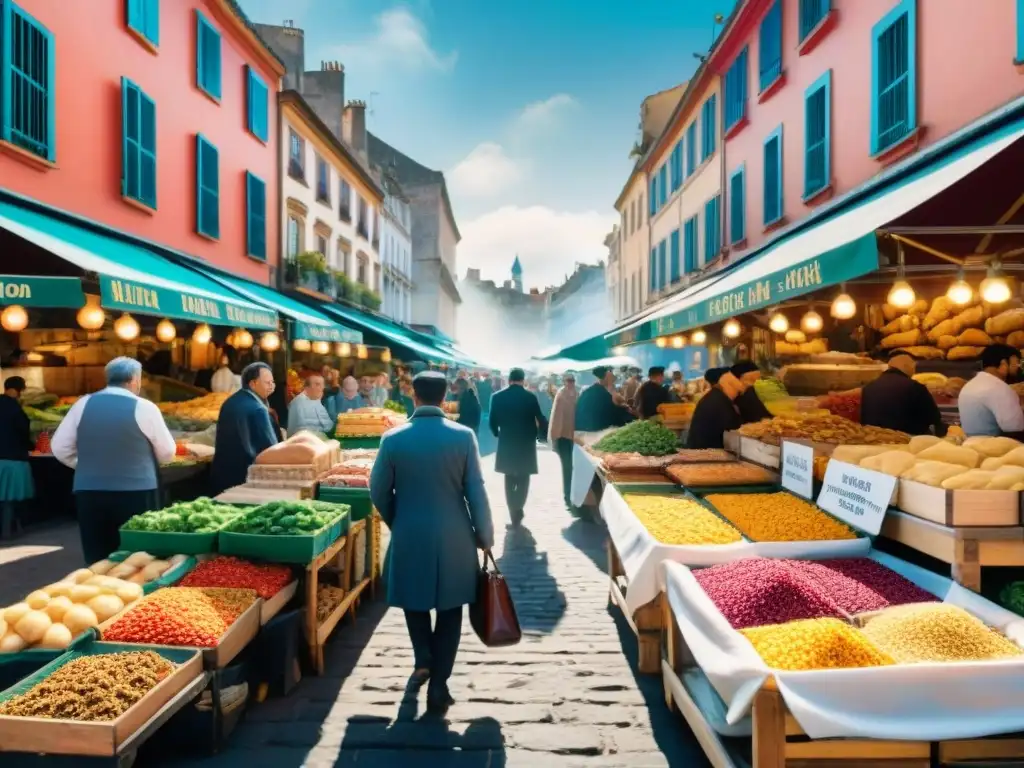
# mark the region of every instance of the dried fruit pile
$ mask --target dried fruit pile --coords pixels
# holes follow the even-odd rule
[[[345,596],[345,590],[339,587],[327,585],[319,585],[317,595],[317,619],[318,623],[323,622],[335,609],[341,603]]]
[[[769,667],[786,670],[799,670],[855,668],[890,665],[894,663],[892,658],[878,649],[860,631],[839,619],[833,618],[817,618],[745,629],[740,631],[752,644],[758,653]]]
[[[294,580],[291,569],[285,565],[273,564],[258,564],[237,558],[226,556],[220,556],[201,562],[178,584],[183,587],[211,587],[255,590],[258,596],[264,599],[270,599]]]
[[[711,494],[705,498],[721,514],[751,540],[765,542],[837,540],[855,539],[856,535],[847,525],[831,517],[812,504],[788,493],[778,492],[763,494]]]
[[[255,590],[187,587],[171,587],[156,591],[139,602],[102,632],[103,640],[107,641],[207,648],[216,647],[229,627],[257,598]]]
[[[156,652],[147,651],[84,656],[70,661],[24,693],[13,697],[0,705],[0,716],[45,718],[89,722],[114,720],[123,714],[172,672],[174,665]]]
[[[938,602],[938,598],[896,572],[869,558],[845,558],[820,561],[787,561],[789,565],[828,596],[843,610],[851,614],[878,610],[892,606],[914,603]]]
[[[681,496],[671,496],[628,494],[623,497],[630,508],[655,539],[664,544],[675,545],[710,545],[740,542],[742,538],[739,532],[697,502]]]
[[[741,435],[753,438],[776,445],[780,444],[782,439],[801,438],[824,443],[863,445],[888,444],[904,444],[910,441],[910,436],[906,433],[873,426],[863,426],[845,418],[830,414],[826,416],[809,416],[800,418],[778,417],[745,424],[738,430]]]

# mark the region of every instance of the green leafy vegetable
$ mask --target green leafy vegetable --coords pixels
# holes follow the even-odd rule
[[[181,502],[161,510],[148,511],[130,518],[122,527],[127,530],[185,533],[211,533],[220,530],[226,523],[242,514],[242,510],[236,507],[216,503],[205,496],[190,502]]]
[[[350,510],[348,505],[314,501],[291,502],[275,501],[251,509],[229,523],[223,530],[239,533],[266,535],[306,535],[314,533],[336,522]]]
[[[1006,585],[1002,590],[999,598],[1004,607],[1011,611],[1020,615],[1024,616],[1024,582],[1018,581]]]
[[[660,456],[675,453],[678,448],[678,440],[674,432],[653,421],[635,421],[609,434],[593,446],[595,450],[608,453],[637,453],[644,456]]]

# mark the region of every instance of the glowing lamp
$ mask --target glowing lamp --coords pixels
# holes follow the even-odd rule
[[[139,337],[140,329],[138,322],[129,314],[125,313],[114,322],[113,328],[115,333],[118,338],[124,341],[131,341]]]
[[[312,346],[310,341],[306,339],[295,339],[292,346],[295,351],[302,352],[309,352]]]
[[[28,318],[27,311],[21,305],[10,305],[4,309],[0,316],[0,324],[6,331],[16,332],[24,330],[28,324]]]
[[[268,332],[263,334],[260,341],[260,348],[265,351],[270,352],[277,351],[280,347],[280,338],[276,332]]]
[[[832,317],[842,320],[846,320],[851,318],[857,313],[857,307],[852,297],[845,293],[841,293],[833,302],[830,309],[830,313]]]
[[[235,333],[233,346],[240,349],[248,349],[252,347],[254,343],[253,335],[248,331],[244,329],[238,329]]]
[[[196,327],[192,336],[192,341],[198,344],[204,345],[209,343],[212,337],[212,331],[207,324],[203,323]]]
[[[351,344],[347,342],[341,342],[336,345],[336,354],[340,357],[350,357],[352,352]]]
[[[691,342],[696,345],[703,345],[706,341],[707,338],[706,333],[703,329],[698,329],[692,333],[691,338]]]
[[[989,269],[989,276],[984,279],[980,286],[980,293],[983,300],[992,304],[1000,304],[1006,302],[1011,298],[1012,292],[1010,287],[1005,278],[996,275],[995,270]]]
[[[789,329],[789,322],[785,315],[780,312],[776,312],[771,317],[769,321],[769,327],[774,333],[783,334]]]
[[[820,314],[813,310],[810,310],[802,316],[800,324],[801,330],[807,333],[817,333],[821,331],[823,327],[823,320]]]
[[[958,306],[963,306],[969,303],[973,298],[974,293],[969,283],[968,284],[961,276],[951,284],[947,290],[946,297],[954,304]]]
[[[741,327],[738,321],[734,319],[730,319],[723,325],[723,335],[728,338],[737,338],[741,332]]]
[[[667,339],[663,337],[658,337],[655,342],[657,348],[665,348],[667,345]]]
[[[682,336],[676,336],[671,339],[672,347],[675,349],[680,349],[684,347],[685,343],[685,338]]]
[[[358,359],[364,360],[368,358],[368,348],[364,345],[361,344],[356,346],[356,355]]]
[[[887,297],[887,303],[891,306],[902,309],[908,309],[913,306],[916,300],[916,295],[912,287],[904,280],[900,279],[894,283]]]
[[[322,355],[328,355],[330,352],[330,344],[325,341],[317,341],[312,343],[312,350],[315,354]]]
[[[103,327],[105,320],[105,314],[100,306],[99,297],[93,296],[87,296],[86,305],[81,308],[76,315],[76,319],[80,327],[86,330],[98,330]]]
[[[174,325],[167,319],[162,319],[156,327],[156,336],[159,341],[166,343],[173,341],[176,337],[176,330]]]
[[[388,363],[392,360],[392,356],[389,348],[384,348],[381,353],[380,358],[382,362]]]

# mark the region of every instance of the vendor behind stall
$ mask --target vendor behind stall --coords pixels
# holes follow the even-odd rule
[[[288,432],[289,436],[293,435],[303,429],[326,434],[333,430],[334,424],[321,400],[324,394],[325,382],[322,376],[314,374],[306,377],[303,391],[294,397],[288,407]]]
[[[614,427],[622,426],[634,420],[633,416],[626,407],[615,402],[611,390],[615,380],[613,369],[601,365],[591,372],[598,381],[583,390],[579,396],[576,406],[575,428],[579,431],[595,432]]]
[[[732,366],[730,370],[743,386],[743,392],[736,399],[735,403],[743,423],[749,423],[772,418],[771,414],[756,393],[755,384],[761,377],[761,373],[756,364],[749,360],[742,360]]]
[[[724,432],[740,428],[742,423],[735,402],[742,390],[742,385],[728,368],[712,368],[705,373],[705,379],[711,388],[698,402],[692,417],[687,439],[687,447],[693,449],[724,448]]]
[[[216,393],[232,393],[238,391],[241,387],[241,383],[240,379],[231,369],[229,356],[225,354],[220,357],[220,366],[213,374],[211,378],[210,391]]]
[[[28,460],[33,444],[30,431],[30,421],[19,402],[22,393],[26,388],[25,379],[19,376],[11,376],[4,383],[4,391],[0,399],[0,538],[9,538],[15,517],[15,508],[18,503],[34,497],[34,487],[31,469]]]
[[[133,515],[159,507],[159,464],[171,462],[177,447],[155,403],[139,397],[142,384],[142,365],[132,358],[118,357],[108,363],[105,370],[107,387],[99,392],[82,397],[71,408],[53,436],[51,443],[52,454],[62,463],[74,469],[73,489],[83,551],[86,562],[94,562],[117,550],[120,544],[119,529]]]
[[[347,376],[343,381],[340,389],[332,396],[327,396],[325,404],[332,421],[336,421],[337,415],[361,408],[369,407],[370,402],[360,391],[360,383],[352,376]]]
[[[943,438],[947,430],[935,400],[925,385],[912,379],[916,372],[916,361],[906,353],[894,353],[889,357],[887,370],[862,389],[860,421],[863,425],[879,427],[901,431],[911,435],[933,434]]]
[[[648,374],[648,380],[637,389],[635,397],[635,408],[641,419],[651,419],[658,415],[658,406],[670,402],[670,395],[664,384],[665,368],[660,366],[650,367]]]
[[[214,495],[246,482],[248,470],[259,453],[278,442],[278,434],[275,429],[267,402],[275,387],[272,369],[266,363],[256,362],[248,365],[242,372],[242,389],[230,396],[222,405],[217,425],[215,449],[210,478],[211,490]]]
[[[1019,438],[1024,431],[1024,415],[1018,395],[1006,382],[1012,356],[1020,354],[1017,350],[1005,344],[994,344],[984,349],[981,356],[983,370],[975,375],[960,391],[958,402],[961,426],[967,436],[993,436],[1004,435]]]

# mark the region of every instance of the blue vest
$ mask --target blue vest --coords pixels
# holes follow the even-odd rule
[[[73,491],[147,491],[159,488],[158,467],[151,444],[136,422],[137,398],[116,394],[98,393],[90,396],[86,402],[77,431],[77,446],[78,458],[74,479]]]

